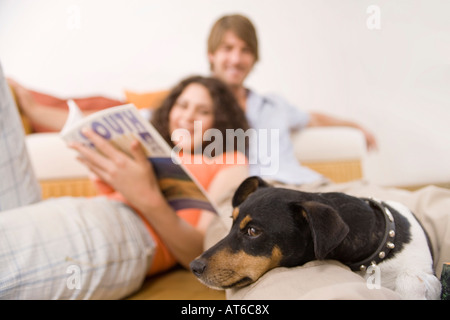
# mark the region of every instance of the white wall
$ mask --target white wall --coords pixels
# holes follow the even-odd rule
[[[242,13],[250,17],[257,27],[260,40],[261,60],[248,80],[247,85],[263,93],[273,92],[281,94],[301,109],[323,111],[360,122],[377,134],[380,150],[370,155],[366,162],[366,175],[372,182],[384,185],[402,185],[450,181],[450,18],[450,2],[446,0],[370,0],[189,0],[94,0],[0,0],[0,60],[7,75],[34,89],[65,97],[98,94],[123,99],[123,89],[152,90],[167,88],[185,76],[198,73],[207,74],[206,41],[209,29],[218,17],[227,13]],[[376,17],[366,9],[375,4],[380,11],[379,29],[370,30],[366,23]]]

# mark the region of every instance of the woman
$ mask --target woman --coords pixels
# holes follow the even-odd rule
[[[203,250],[203,239],[205,231],[214,214],[204,211],[174,212],[162,195],[155,178],[151,165],[137,141],[132,144],[129,156],[119,151],[92,131],[86,129],[84,133],[102,153],[96,153],[80,144],[70,145],[80,153],[80,159],[98,178],[99,191],[107,196],[88,199],[64,198],[47,200],[36,204],[0,213],[0,229],[5,230],[0,247],[0,278],[5,285],[0,288],[0,297],[6,299],[111,298],[121,298],[138,289],[146,275],[166,270],[178,262],[185,266]],[[179,128],[193,133],[193,122],[200,121],[203,134],[194,136],[189,145],[178,142],[195,157],[202,156],[202,150],[208,145],[199,140],[208,129],[217,128],[225,135],[225,129],[248,128],[245,117],[226,85],[213,78],[191,77],[177,85],[155,115],[153,121],[166,139],[173,145],[168,137]],[[203,161],[201,165],[191,164],[189,169],[202,185],[214,195],[214,186],[222,187],[233,180],[239,181],[247,175],[246,167]],[[239,160],[243,156],[233,150],[235,158]],[[202,148],[194,150],[193,146],[200,144]]]

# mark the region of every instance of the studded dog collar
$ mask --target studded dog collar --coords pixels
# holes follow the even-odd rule
[[[395,226],[394,219],[392,214],[384,203],[373,199],[374,198],[360,198],[365,201],[373,208],[375,212],[378,212],[384,216],[385,220],[385,230],[382,241],[379,246],[374,253],[367,258],[361,261],[347,265],[354,271],[364,271],[371,265],[376,265],[381,262],[382,262],[385,257],[387,257],[391,250],[395,248],[394,239],[395,241]]]

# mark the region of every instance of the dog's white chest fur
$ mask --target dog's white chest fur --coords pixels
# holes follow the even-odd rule
[[[440,299],[441,287],[440,282],[434,274],[433,270],[432,259],[426,237],[421,227],[409,209],[400,203],[390,201],[385,202],[392,207],[405,217],[407,218],[411,225],[411,241],[405,244],[402,250],[396,253],[394,257],[378,264],[379,269],[373,271],[379,273],[377,279],[381,280],[381,286],[391,289],[398,293],[402,299]],[[360,272],[361,276],[367,277],[372,275],[367,272]]]

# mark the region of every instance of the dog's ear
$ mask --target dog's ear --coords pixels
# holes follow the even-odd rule
[[[302,213],[303,217],[305,217],[308,222],[311,232],[313,240],[316,259],[321,260],[326,258],[328,254],[340,244],[347,235],[349,231],[349,227],[343,220],[335,209],[325,204],[315,201],[307,201],[301,203]]]
[[[235,207],[239,206],[248,196],[259,188],[262,187],[269,187],[269,184],[259,177],[257,176],[253,176],[244,180],[237,189],[233,197],[232,202],[232,206]]]

